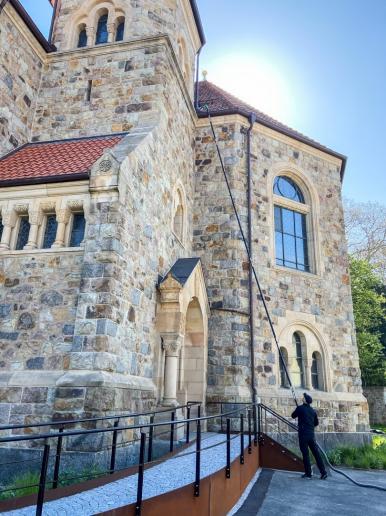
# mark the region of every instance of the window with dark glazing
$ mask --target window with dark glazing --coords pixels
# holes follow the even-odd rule
[[[303,194],[298,186],[291,178],[283,176],[277,176],[274,182],[274,192],[275,194],[283,197],[303,204],[305,203]]]
[[[126,22],[122,21],[117,25],[116,36],[115,41],[123,41],[124,35],[125,23]]]
[[[107,43],[108,41],[108,31],[107,26],[108,16],[109,15],[105,14],[99,18],[97,29],[96,38],[96,44],[100,44]]]
[[[312,387],[317,390],[321,389],[320,388],[319,371],[319,358],[316,352],[315,351],[312,355],[311,377],[312,383]]]
[[[297,332],[293,334],[293,343],[295,348],[296,356],[296,362],[294,370],[292,371],[294,382],[294,387],[304,387],[305,385],[304,371],[303,354],[301,336]]]
[[[15,249],[17,250],[21,250],[24,248],[28,241],[30,229],[30,225],[28,216],[21,216],[20,219],[19,227],[16,245]]]
[[[80,48],[86,47],[87,45],[87,33],[85,27],[84,29],[80,30],[79,34],[77,47]]]
[[[86,222],[83,213],[74,213],[73,218],[72,227],[70,241],[70,247],[79,247],[84,239]]]
[[[279,265],[308,272],[310,271],[308,250],[306,215],[280,206],[275,206],[275,238],[276,264]]]
[[[57,230],[57,223],[56,216],[57,215],[53,214],[51,215],[47,215],[46,220],[46,224],[43,242],[42,248],[47,249],[51,248],[53,243],[55,242]]]

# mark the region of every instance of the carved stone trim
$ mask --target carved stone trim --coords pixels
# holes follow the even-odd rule
[[[162,340],[162,347],[166,354],[166,356],[178,356],[183,344],[184,339],[183,335],[173,333],[173,334],[161,334]]]

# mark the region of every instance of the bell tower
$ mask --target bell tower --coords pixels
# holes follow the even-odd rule
[[[194,79],[195,56],[205,41],[201,23],[195,0],[141,0],[134,2],[127,0],[48,0],[54,5],[54,16],[52,30],[52,42],[60,52],[78,49],[89,49],[98,45],[106,45],[125,42],[145,40],[155,36],[166,35],[170,39],[184,79],[190,84]]]

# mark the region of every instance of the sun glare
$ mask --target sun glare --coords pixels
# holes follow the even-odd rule
[[[288,122],[293,116],[290,87],[284,76],[280,72],[279,70],[265,60],[257,56],[234,53],[226,55],[214,62],[207,63],[206,67],[208,71],[207,79],[246,102],[267,114],[283,122]]]

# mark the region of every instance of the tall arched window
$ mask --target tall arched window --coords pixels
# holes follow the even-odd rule
[[[96,44],[100,44],[107,43],[108,41],[108,30],[107,28],[108,14],[104,14],[100,16],[97,27],[96,40]]]
[[[288,388],[289,385],[288,380],[283,362],[281,358],[279,358],[280,370],[280,386],[284,388]],[[288,353],[286,349],[287,348],[281,347],[280,350],[284,361],[287,368],[288,370]]]
[[[83,23],[79,28],[79,33],[78,37],[77,48],[82,48],[87,46],[87,36],[86,27]]]
[[[117,21],[117,26],[116,30],[115,41],[123,41],[124,37],[125,21],[125,19],[123,18],[119,18]]]
[[[306,205],[304,196],[300,188],[291,178],[284,176],[279,176],[275,180],[273,193],[274,191],[275,245],[276,264],[282,266],[307,272],[310,271],[309,252],[307,230],[307,218],[308,208]]]
[[[318,390],[322,390],[324,389],[322,373],[322,359],[320,353],[314,352],[312,355],[311,377],[311,381],[313,389]]]
[[[295,332],[292,337],[293,345],[293,350],[295,354],[295,359],[293,362],[293,367],[292,372],[293,382],[295,387],[305,387],[304,362],[303,355],[303,351],[302,340],[301,335],[297,332]]]

